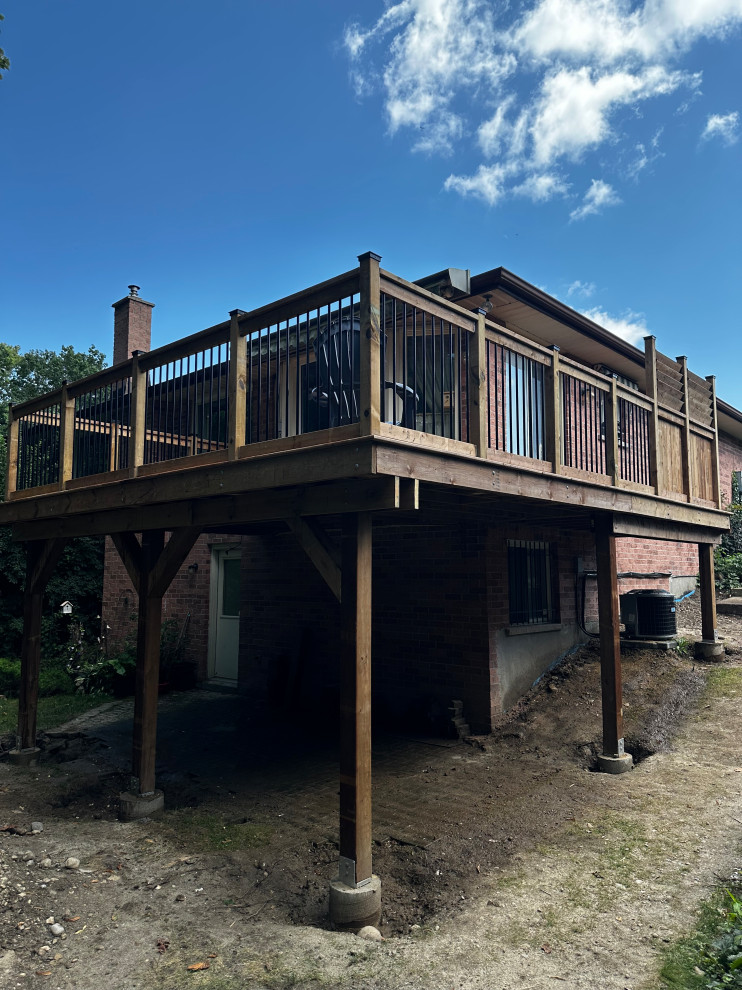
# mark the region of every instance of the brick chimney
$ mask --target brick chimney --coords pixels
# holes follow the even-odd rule
[[[114,312],[114,337],[113,360],[114,365],[129,359],[134,350],[149,351],[151,347],[151,317],[154,304],[141,299],[138,294],[139,286],[129,284],[129,295],[113,304]]]

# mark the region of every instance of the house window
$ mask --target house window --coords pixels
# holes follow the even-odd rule
[[[509,621],[511,625],[528,625],[551,624],[559,622],[558,583],[556,564],[556,554],[551,544],[543,541],[508,540]]]

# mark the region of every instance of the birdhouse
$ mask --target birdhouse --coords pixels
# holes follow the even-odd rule
[[[62,613],[68,615],[72,613],[73,609],[72,603],[68,601],[62,602],[60,608]]]

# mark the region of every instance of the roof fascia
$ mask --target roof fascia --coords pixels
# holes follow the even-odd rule
[[[471,296],[479,296],[498,289],[507,293],[519,301],[552,318],[620,354],[642,368],[644,367],[644,352],[601,327],[593,321],[504,268],[500,267],[471,278]]]

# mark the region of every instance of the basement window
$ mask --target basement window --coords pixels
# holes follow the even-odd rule
[[[512,626],[539,626],[559,623],[558,576],[555,551],[551,544],[544,541],[508,540],[509,621]]]

